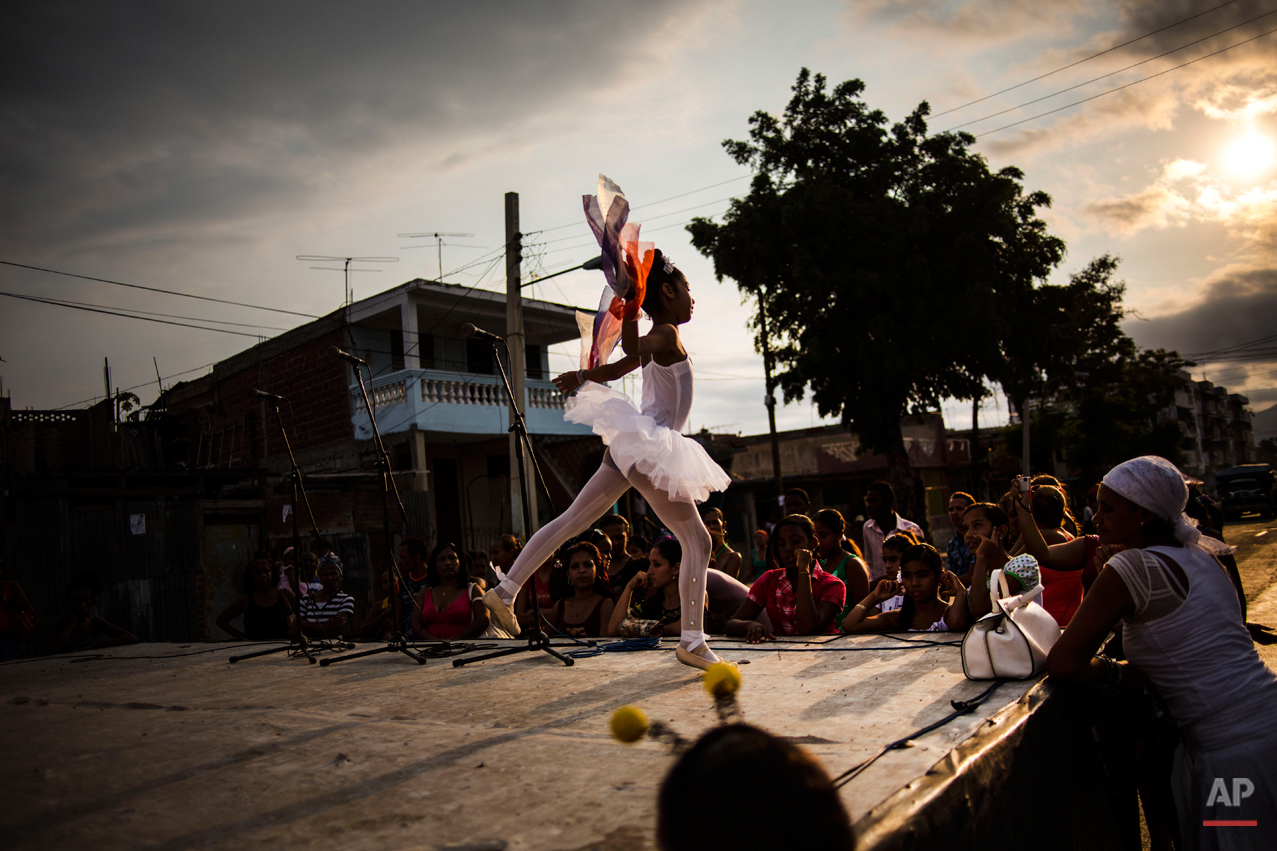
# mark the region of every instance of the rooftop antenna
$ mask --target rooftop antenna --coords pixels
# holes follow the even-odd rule
[[[380,272],[380,269],[372,269],[350,268],[351,262],[378,263],[389,263],[398,262],[399,258],[395,257],[367,256],[356,257],[348,256],[306,255],[296,255],[297,260],[309,262],[343,262],[343,267],[333,267],[313,266],[309,268],[315,269],[341,271],[345,272],[345,289],[343,306],[353,303],[353,291],[350,285],[349,276],[350,272]]]
[[[397,234],[397,238],[427,238],[435,240],[438,256],[439,275],[438,280],[442,284],[442,248],[445,237],[472,238],[474,234],[466,233],[421,232],[423,233],[403,233]],[[471,246],[454,243],[449,243],[452,247],[475,248],[486,248],[486,246]],[[431,247],[427,245],[404,246],[405,249]]]

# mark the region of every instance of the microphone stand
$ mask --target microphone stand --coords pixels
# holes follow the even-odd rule
[[[301,537],[299,529],[298,495],[305,506],[317,544],[322,541],[304,485],[303,475],[293,452],[280,412],[280,398],[271,399],[278,428],[289,456],[291,471],[288,478],[292,491],[292,535],[295,566],[291,587],[298,607],[296,640],[290,637],[289,645],[228,658],[230,663],[284,651],[299,651],[311,665],[317,661],[311,654],[313,649],[301,629],[300,601],[303,596],[300,592],[301,551]],[[332,647],[337,650],[353,649],[355,645],[339,639]],[[316,646],[315,650],[326,649]]]
[[[543,480],[530,441],[523,412],[523,400],[516,398],[496,344],[501,338],[487,340],[493,345],[494,360],[511,403],[512,421],[508,431],[516,434],[517,462],[520,480],[524,529],[529,531],[532,527],[530,512],[529,486],[524,463],[524,448],[531,459],[538,480]],[[528,593],[532,604],[533,626],[524,630],[523,634],[527,641],[526,646],[504,649],[452,661],[453,666],[458,668],[470,663],[488,660],[518,653],[542,651],[561,661],[566,666],[573,666],[575,660],[556,651],[550,644],[549,638],[540,628],[542,617],[536,590],[533,586]]]
[[[382,439],[360,366],[363,362],[353,358],[350,362],[355,372],[372,429],[381,482],[382,524],[388,555],[392,579],[390,591],[392,600],[392,615],[395,625],[395,635],[381,647],[321,660],[321,668],[337,662],[389,652],[400,652],[422,665],[426,664],[427,656],[412,649],[404,632],[402,602],[400,588],[405,585],[398,564],[390,533],[390,519],[389,497],[393,493],[402,523],[406,526],[407,521],[406,512],[391,473],[389,456]]]

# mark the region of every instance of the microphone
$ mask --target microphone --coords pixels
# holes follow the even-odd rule
[[[346,352],[335,346],[331,346],[328,351],[330,356],[346,361],[352,365],[361,366],[368,366],[366,361],[350,353]]]
[[[269,393],[256,388],[252,388],[248,391],[250,396],[264,399],[276,402],[287,402],[286,398],[283,396]]]
[[[505,344],[504,338],[500,336],[476,327],[473,323],[467,323],[462,326],[461,330],[466,336],[495,344]]]

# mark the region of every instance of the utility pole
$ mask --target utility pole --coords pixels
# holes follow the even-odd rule
[[[772,357],[768,336],[762,292],[759,293],[759,318],[764,360],[765,382],[765,403],[768,413],[773,472],[777,496],[783,499],[785,491],[781,468],[778,434],[776,429],[774,383],[772,375]]]
[[[510,400],[509,420],[512,425],[516,420],[518,410],[526,411],[525,396],[525,380],[526,374],[524,324],[521,291],[521,268],[522,250],[519,217],[519,195],[513,191],[505,194],[505,245],[507,294],[506,311],[506,341],[510,356],[510,379],[514,395]],[[511,431],[509,438],[511,517],[515,536],[529,538],[536,530],[523,528],[522,484],[519,473],[518,453],[524,451],[516,434]],[[534,481],[528,489],[529,500],[528,513],[535,527],[537,514],[537,493]],[[524,469],[532,471],[532,459],[524,454]]]
[[[1028,402],[1028,395],[1026,394],[1019,406],[1022,425],[1022,474],[1027,477],[1031,476],[1030,447],[1030,416]]]
[[[981,471],[983,456],[980,450],[980,445],[978,419],[981,398],[983,394],[978,390],[973,399],[972,423],[970,443],[970,459],[972,471],[972,494],[978,501],[982,501],[982,486]]]

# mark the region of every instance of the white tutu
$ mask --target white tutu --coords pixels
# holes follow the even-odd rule
[[[725,491],[731,480],[727,473],[713,461],[701,445],[640,412],[627,395],[588,380],[565,405],[565,419],[574,423],[590,425],[609,448],[613,462],[626,476],[633,469],[645,476],[659,489],[667,492],[672,502],[704,502],[712,491]]]

